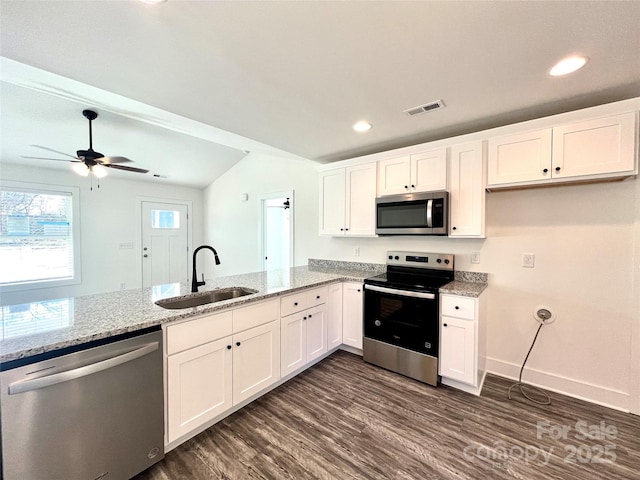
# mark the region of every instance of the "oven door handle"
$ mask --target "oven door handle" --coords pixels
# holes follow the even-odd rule
[[[381,287],[372,285],[365,285],[364,288],[368,290],[384,293],[387,293],[401,296],[435,300],[436,296],[435,294],[431,293],[418,292],[402,290],[393,289],[385,287]]]

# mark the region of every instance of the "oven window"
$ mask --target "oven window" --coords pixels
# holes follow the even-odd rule
[[[438,356],[438,332],[439,316],[437,299],[422,299],[365,290],[364,333],[366,337],[434,356]]]
[[[377,228],[396,228],[409,227],[418,228],[425,227],[426,223],[426,201],[415,201],[411,202],[392,203],[378,204],[377,209]]]

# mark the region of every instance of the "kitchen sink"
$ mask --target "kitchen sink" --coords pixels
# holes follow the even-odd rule
[[[240,297],[257,293],[257,290],[250,289],[242,287],[230,287],[228,288],[222,288],[211,291],[199,293],[195,293],[190,295],[163,299],[156,301],[155,304],[166,309],[179,309],[188,308]]]

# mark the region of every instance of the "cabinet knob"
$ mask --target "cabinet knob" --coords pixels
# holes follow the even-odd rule
[[[443,327],[446,327],[449,326],[445,323],[444,322]]]
[[[543,168],[543,173],[546,173],[544,174],[548,173],[549,170],[546,168],[544,170]]]
[[[457,227],[453,226],[452,229],[453,230],[457,230]]]
[[[555,171],[558,172],[561,170],[561,167],[557,166],[559,167],[555,167]]]
[[[317,294],[316,299],[320,299],[320,295],[318,295]]]
[[[240,346],[241,344],[241,342],[236,342],[236,346]]]
[[[350,229],[346,228],[345,227],[345,231],[348,231]]]
[[[362,290],[358,289],[357,288],[357,292],[360,292]]]
[[[415,188],[415,185],[411,185],[411,188]]]
[[[312,318],[312,316],[310,313],[308,317],[311,318]]]
[[[298,302],[294,302],[294,306],[298,306]]]
[[[233,347],[231,345],[227,345],[227,347],[225,347],[229,350]]]
[[[458,306],[453,307],[457,310],[459,310],[460,307]]]
[[[341,228],[340,231],[344,231],[344,228]]]
[[[306,320],[308,318],[305,316],[304,315],[303,320]]]
[[[407,189],[409,188],[408,185],[405,185],[404,188]]]

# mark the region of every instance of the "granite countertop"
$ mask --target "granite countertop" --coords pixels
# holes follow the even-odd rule
[[[177,310],[168,310],[154,304],[156,300],[190,294],[190,284],[175,284],[77,297],[57,299],[2,307],[2,338],[0,342],[0,363],[6,362],[113,336],[246,304],[293,292],[310,287],[323,285],[338,281],[360,281],[377,273],[371,269],[363,270],[330,265],[299,266],[286,270],[274,270],[209,279],[199,291],[204,292],[220,288],[239,286],[257,290],[255,294],[205,305]]]
[[[165,309],[154,304],[159,299],[190,295],[190,285],[185,283],[161,285],[153,287],[76,297],[37,301],[25,304],[3,306],[0,343],[0,363],[6,362],[164,324],[192,317],[271,298],[311,287],[319,286],[339,281],[360,281],[385,271],[386,265],[309,259],[309,265],[282,270],[274,270],[228,276],[208,280],[199,290],[205,292],[220,288],[241,287],[256,290],[254,294],[209,304],[177,310]],[[454,281],[441,288],[439,292],[474,297],[478,297],[487,286],[487,273],[456,272]]]

